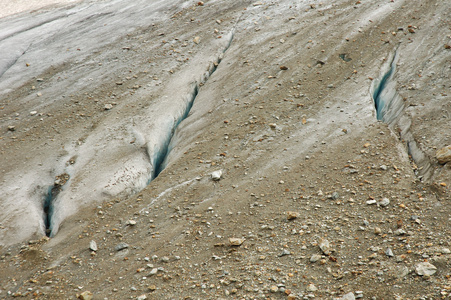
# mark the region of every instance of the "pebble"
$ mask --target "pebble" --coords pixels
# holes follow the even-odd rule
[[[313,254],[310,258],[310,262],[314,263],[320,260],[321,259],[321,255],[317,254]]]
[[[451,145],[449,145],[445,147],[440,149],[436,152],[436,157],[440,165],[441,164],[445,164],[449,162],[451,162]]]
[[[377,235],[381,234],[382,230],[381,232],[381,228],[377,227],[374,228],[374,233]]]
[[[394,255],[391,249],[392,248],[388,248],[385,250],[385,254],[389,257],[393,257]]]
[[[400,266],[396,272],[396,277],[398,278],[402,278],[408,275],[409,274],[409,270],[407,266],[401,266],[401,268]]]
[[[128,220],[126,223],[126,225],[133,226],[137,224],[138,223],[134,220]]]
[[[311,283],[311,284],[308,285],[307,290],[309,292],[314,292],[318,290],[318,289],[315,285]]]
[[[406,234],[406,231],[404,229],[400,228],[395,231],[394,232],[395,235],[400,236]]]
[[[326,239],[322,239],[319,244],[319,246],[321,250],[325,255],[329,255],[331,253],[330,248],[330,244],[328,240]]]
[[[381,198],[383,199],[379,200],[377,204],[380,206],[385,207],[386,207],[390,204],[390,200],[387,198]]]
[[[219,181],[221,179],[222,175],[222,170],[218,170],[213,172],[212,171],[211,176],[212,180],[217,181]]]
[[[197,36],[193,39],[193,41],[195,44],[199,44],[200,42],[200,38],[201,37]]]
[[[242,245],[242,243],[246,240],[239,238],[229,238],[229,243],[233,246],[238,246]]]
[[[375,200],[369,200],[365,202],[369,205],[375,204],[378,202]]]
[[[77,295],[77,298],[81,300],[91,300],[93,299],[93,295],[92,292],[88,291],[85,291],[79,295]]]
[[[130,246],[127,243],[123,242],[119,243],[119,244],[115,246],[115,250],[118,251],[120,251],[128,248]]]
[[[351,292],[346,294],[339,300],[354,300],[356,299],[354,293]]]
[[[113,107],[113,105],[111,104],[105,104],[104,109],[107,110],[111,110]]]
[[[158,273],[158,268],[153,268],[148,275],[149,276],[150,276],[154,275]]]
[[[270,287],[270,291],[274,293],[278,292],[278,287],[274,285]]]
[[[140,300],[146,300],[147,298],[148,297],[144,294],[139,296],[135,299]]]
[[[435,266],[428,262],[420,262],[422,263],[418,263],[415,267],[415,270],[418,275],[422,276],[427,275],[425,276],[430,276],[436,273],[437,269]]]
[[[30,116],[35,116],[37,113],[37,111],[31,111],[30,114]]]
[[[278,255],[280,257],[284,256],[289,255],[292,253],[286,249],[283,249],[282,253]]]
[[[13,126],[11,125],[7,127],[8,129],[8,131],[15,131],[15,126]]]
[[[285,214],[287,214],[287,218],[288,220],[292,220],[298,218],[299,214],[298,212],[289,211]]]
[[[93,240],[91,240],[89,245],[89,249],[92,251],[96,251],[98,250],[97,243]]]

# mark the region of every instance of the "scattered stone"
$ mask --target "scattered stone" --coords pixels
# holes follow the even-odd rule
[[[451,252],[451,250],[448,248],[442,248],[441,251],[442,254],[450,254]]]
[[[288,67],[283,65],[284,66],[280,66],[280,70],[288,70]]]
[[[437,269],[435,266],[428,262],[421,262],[416,265],[415,268],[416,273],[421,276],[430,276],[436,273]]]
[[[105,104],[104,109],[107,110],[111,110],[113,107],[113,105],[111,104]]]
[[[161,261],[166,263],[169,262],[170,258],[169,260],[169,257],[165,256],[161,258]]]
[[[229,243],[233,246],[240,246],[245,240],[246,239],[238,238],[229,238]]]
[[[153,292],[154,291],[156,290],[156,286],[154,285],[150,285],[148,288],[149,290]]]
[[[401,266],[401,268],[400,266],[396,272],[395,276],[398,278],[402,278],[408,275],[409,274],[409,270],[407,266]]]
[[[134,220],[128,220],[126,223],[126,225],[133,226],[137,224],[138,223]]]
[[[146,300],[147,298],[148,297],[144,294],[139,296],[135,299],[140,300]]]
[[[287,214],[287,218],[288,220],[292,220],[298,218],[299,214],[298,212],[289,211],[285,214]]]
[[[35,116],[37,113],[37,111],[31,111],[30,114],[30,116]]]
[[[91,300],[93,299],[93,295],[92,292],[88,291],[85,291],[79,295],[77,295],[77,298],[81,300]]]
[[[378,235],[382,233],[381,228],[377,227],[374,228],[374,232],[377,236]]]
[[[89,245],[89,249],[92,251],[96,252],[98,250],[97,243],[93,240],[91,240]]]
[[[394,255],[391,249],[392,248],[388,248],[385,250],[385,254],[389,257],[393,257]]]
[[[277,127],[276,123],[271,123],[269,124],[270,128],[275,129]]]
[[[380,169],[385,171],[386,170],[389,168],[385,165],[381,165],[380,168]]]
[[[400,228],[398,229],[394,232],[395,235],[400,236],[406,234],[406,231],[404,229]]]
[[[445,164],[451,161],[451,145],[450,145],[443,148],[442,148],[436,152],[436,157],[438,161],[439,164]]]
[[[195,44],[199,44],[200,42],[200,38],[201,37],[197,36],[193,39],[193,41]]]
[[[118,251],[119,251],[129,248],[129,245],[127,243],[123,242],[119,243],[119,244],[115,246],[115,250]]]
[[[8,129],[8,131],[15,131],[15,126],[13,126],[11,125],[7,127]]]
[[[381,198],[383,199],[379,200],[377,204],[378,204],[378,206],[386,207],[390,204],[390,200],[387,198]]]
[[[222,170],[218,170],[213,172],[212,171],[211,176],[212,180],[217,181],[219,181],[221,179],[222,175]]]
[[[330,244],[328,240],[326,239],[322,239],[319,244],[319,246],[322,252],[326,255],[330,255],[331,251],[330,250]]]
[[[286,249],[283,249],[282,253],[278,255],[280,257],[284,256],[289,255],[292,253]]]
[[[158,273],[158,268],[153,268],[148,275],[148,276],[152,276]]]
[[[311,283],[311,284],[308,285],[307,290],[309,292],[314,292],[318,290],[318,289],[315,285]]]
[[[314,263],[320,260],[321,259],[321,255],[317,254],[313,254],[310,259],[310,262]]]
[[[375,200],[369,200],[365,202],[369,205],[375,204],[378,202]]]
[[[351,292],[346,294],[339,300],[354,300],[356,299],[354,293]]]
[[[279,292],[277,291],[279,290],[277,286],[274,285],[270,287],[270,291],[273,293]]]

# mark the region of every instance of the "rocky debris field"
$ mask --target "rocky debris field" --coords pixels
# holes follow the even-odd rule
[[[104,2],[89,1],[58,9],[34,12],[32,17],[70,12],[69,16],[87,13],[75,24],[92,26],[71,35],[50,31],[49,53],[71,40],[65,54],[48,58],[45,45],[32,46],[0,76],[0,147],[2,220],[0,224],[0,298],[49,299],[447,299],[451,298],[451,196],[450,130],[451,4],[439,0],[391,1],[209,1],[157,1],[153,9],[159,13],[147,18],[139,2],[103,13],[94,6]],[[59,214],[59,229],[51,238],[44,236],[47,228],[41,203],[49,187],[63,213]],[[389,78],[385,94],[397,95],[384,122],[377,120],[373,96],[383,78]],[[119,13],[142,14],[137,26],[124,27]],[[170,118],[171,126],[159,149],[160,125]],[[26,13],[1,19],[2,24],[14,24],[29,17]],[[390,61],[397,61],[393,75],[384,76]],[[157,158],[164,153],[161,172],[155,172]],[[95,8],[90,19],[88,6]]]

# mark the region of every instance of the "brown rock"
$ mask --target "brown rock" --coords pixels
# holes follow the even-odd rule
[[[298,212],[288,211],[287,214],[287,219],[290,220],[296,219],[299,215],[299,213]]]
[[[441,164],[445,164],[451,161],[451,145],[449,145],[441,149],[436,152],[436,157],[439,163]]]
[[[239,246],[246,240],[239,238],[229,238],[229,243],[233,246]]]
[[[88,291],[86,291],[77,296],[78,299],[83,300],[92,300],[93,298],[93,296],[92,292]]]

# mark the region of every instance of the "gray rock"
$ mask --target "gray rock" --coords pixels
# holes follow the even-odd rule
[[[282,253],[278,255],[280,257],[284,256],[289,255],[292,253],[286,249],[283,249]]]
[[[130,246],[127,243],[123,242],[119,243],[119,244],[115,246],[115,250],[118,251],[120,251],[128,248]]]
[[[346,294],[339,300],[354,300],[356,299],[354,293],[351,292]]]
[[[420,262],[422,263],[418,263],[415,267],[415,270],[418,275],[422,276],[427,275],[425,276],[430,276],[436,273],[437,269],[435,266],[428,262]]]
[[[329,255],[331,253],[330,248],[330,244],[328,240],[326,239],[322,239],[319,244],[319,246],[321,250],[324,254]]]
[[[408,267],[405,266],[401,266],[401,268],[400,266],[396,272],[396,277],[398,278],[402,278],[408,275],[409,274],[409,270]]]
[[[385,250],[385,254],[390,257],[393,257],[394,255],[392,250],[390,249],[392,248],[388,248]]]
[[[317,254],[313,254],[310,259],[310,262],[314,263],[320,260],[321,259],[321,255]]]
[[[400,228],[398,229],[393,233],[398,236],[406,234],[406,231],[404,229]]]
[[[92,251],[97,251],[98,249],[96,242],[93,240],[91,240],[89,245],[89,249]]]
[[[390,200],[388,198],[384,198],[380,200],[377,203],[379,206],[386,207],[390,204]]]

